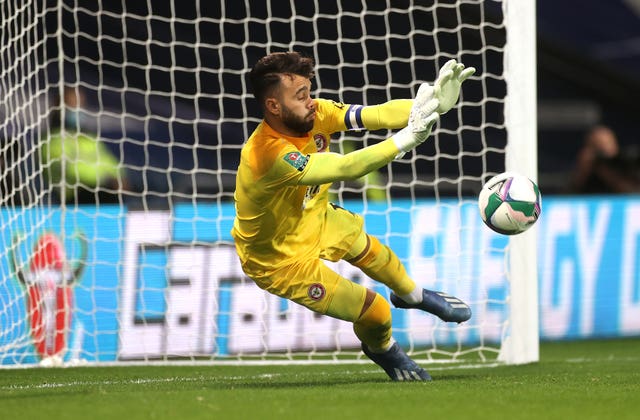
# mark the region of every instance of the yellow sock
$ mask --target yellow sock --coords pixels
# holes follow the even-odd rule
[[[365,312],[354,322],[353,327],[356,336],[373,352],[384,352],[392,345],[391,336],[391,327],[392,323],[390,307],[388,303],[383,297],[376,293],[375,298]]]
[[[348,261],[353,265],[361,269],[369,277],[384,284],[394,291],[398,295],[408,295],[416,289],[416,284],[408,275],[402,263],[393,251],[388,247],[384,245],[375,237],[368,235],[368,241],[367,245],[360,255]]]

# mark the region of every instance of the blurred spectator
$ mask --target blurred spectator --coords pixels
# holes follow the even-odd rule
[[[50,184],[59,190],[58,196],[61,202],[94,203],[118,203],[120,194],[126,186],[126,181],[118,159],[95,134],[86,132],[83,128],[82,120],[87,114],[84,108],[84,95],[80,88],[65,87],[62,102],[60,106],[61,112],[64,117],[64,127],[62,127],[61,115],[57,113],[52,114],[51,126],[52,130],[51,134],[43,143],[41,151],[41,159]]]
[[[586,135],[584,144],[577,157],[577,162],[572,175],[571,184],[572,192],[589,194],[608,193],[627,193],[640,192],[640,175],[638,171],[638,160],[635,153],[626,153],[621,150],[616,134],[609,127],[600,125],[591,129]]]

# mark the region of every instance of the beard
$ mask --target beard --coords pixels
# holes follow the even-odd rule
[[[285,126],[299,134],[304,135],[312,130],[315,121],[306,119],[316,111],[312,111],[303,117],[298,116],[292,112],[287,108],[283,106],[282,111],[282,121]]]

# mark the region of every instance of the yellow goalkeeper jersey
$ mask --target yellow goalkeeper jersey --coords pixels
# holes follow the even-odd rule
[[[314,186],[297,185],[298,180],[305,174],[310,154],[329,151],[330,138],[333,132],[363,128],[360,116],[361,106],[343,104],[321,99],[315,99],[316,113],[313,129],[304,137],[289,137],[274,131],[264,120],[256,129],[243,147],[237,175],[235,195],[236,217],[231,231],[244,271],[251,276],[264,276],[298,259],[318,258],[320,239],[328,203],[328,191],[330,184]]]

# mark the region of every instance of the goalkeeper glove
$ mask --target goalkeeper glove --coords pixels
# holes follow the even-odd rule
[[[455,105],[458,100],[462,83],[475,72],[475,68],[471,67],[465,69],[465,65],[453,59],[443,65],[433,87],[427,83],[421,84],[413,103],[409,117],[408,125],[393,136],[393,140],[401,152],[395,158],[400,158],[408,151],[425,141],[430,134],[433,127],[438,120],[440,114],[446,113]]]
[[[439,104],[437,109],[438,113],[443,114],[453,108],[458,100],[462,83],[468,78],[475,73],[475,68],[471,67],[465,69],[464,64],[460,63],[453,59],[443,65],[439,72],[438,77],[434,83],[434,98],[438,100]]]
[[[412,105],[407,126],[395,134],[392,138],[400,152],[396,155],[396,159],[400,158],[407,152],[425,141],[431,133],[433,127],[440,117],[436,110],[439,106],[439,101],[434,96],[434,88],[427,83],[420,84],[420,86]]]

